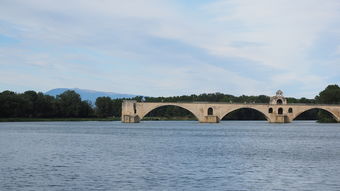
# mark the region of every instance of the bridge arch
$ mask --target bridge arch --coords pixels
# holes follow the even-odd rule
[[[209,115],[213,115],[214,112],[212,107],[209,107],[207,111],[208,116]]]
[[[282,105],[283,103],[282,99],[278,99],[277,102],[278,105]]]
[[[266,120],[270,122],[271,121],[269,116],[266,114],[268,111],[268,109],[266,109],[263,111],[254,107],[248,107],[244,106],[246,107],[241,107],[235,108],[231,110],[229,110],[225,112],[224,111],[220,117],[221,120],[229,114],[235,111],[243,109],[249,109],[254,110],[260,113],[264,116]]]
[[[268,113],[273,113],[273,108],[271,106],[268,110]]]
[[[143,113],[139,113],[138,115],[140,120],[141,120],[148,114],[156,109],[169,106],[173,106],[178,107],[190,112],[197,120],[199,120],[199,116],[195,111],[188,107],[178,104],[158,104],[160,105],[155,105],[146,109],[145,110]]]
[[[294,114],[294,115],[291,120],[292,121],[294,120],[303,113],[314,109],[317,109],[325,111],[331,115],[333,119],[336,119],[334,120],[339,121],[340,119],[340,117],[339,119],[335,112],[333,112],[333,111],[326,108],[320,107],[312,107],[310,108],[301,110]]]
[[[288,110],[288,113],[293,113],[293,108],[291,106]]]

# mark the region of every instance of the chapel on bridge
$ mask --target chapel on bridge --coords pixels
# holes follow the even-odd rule
[[[286,105],[287,103],[287,99],[283,96],[283,92],[280,90],[279,89],[276,93],[276,95],[270,98],[270,102],[269,102],[270,104],[279,105]]]

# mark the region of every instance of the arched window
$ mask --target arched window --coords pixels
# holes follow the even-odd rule
[[[135,102],[133,105],[134,110],[134,114],[136,114],[137,113],[136,104]]]
[[[277,102],[278,105],[280,105],[284,102],[280,99],[278,99]]]
[[[208,115],[213,115],[213,108],[209,107],[211,108],[208,108]]]
[[[273,113],[273,108],[269,108],[268,111],[268,113]]]
[[[289,108],[288,111],[288,113],[293,113],[293,109],[291,108]]]
[[[278,110],[278,114],[283,114],[283,108],[279,108]]]

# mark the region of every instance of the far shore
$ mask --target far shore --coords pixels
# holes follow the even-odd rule
[[[121,119],[117,117],[115,118],[0,118],[0,122],[45,122],[62,121],[118,121]]]
[[[0,122],[44,122],[63,121],[120,121],[121,119],[120,117],[108,118],[97,118],[93,117],[95,118],[0,118]],[[145,117],[144,116],[143,121],[181,121],[193,121],[197,120],[195,118],[185,117]]]
[[[84,121],[120,121],[121,119],[120,117],[108,118],[97,118],[93,117],[95,118],[0,118],[0,122],[49,122],[68,121],[79,121],[77,122]],[[197,121],[197,119],[190,117],[144,117],[142,121]],[[336,121],[334,120],[317,120],[315,119],[311,121],[315,121],[319,123],[336,123]],[[265,121],[260,119],[259,119],[257,120],[249,120],[252,121]],[[237,120],[229,120],[232,121],[239,121]],[[248,121],[246,120],[239,120],[242,121]]]

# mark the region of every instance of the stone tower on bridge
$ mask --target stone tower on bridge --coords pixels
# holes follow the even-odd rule
[[[268,113],[271,113],[272,117],[276,119],[273,120],[277,123],[285,123],[289,122],[289,117],[284,113],[282,108],[281,107],[277,108],[276,112],[274,112],[273,107],[271,107],[268,109]],[[283,105],[287,105],[287,99],[283,96],[283,92],[280,90],[279,89],[276,93],[276,95],[271,97],[270,100],[269,104],[273,106],[276,105],[276,106]]]
[[[280,90],[279,89],[276,93],[276,95],[271,97],[270,100],[269,104],[270,104],[277,105],[275,104],[281,105],[285,105],[287,104],[287,100],[286,99],[283,95],[283,92]]]

